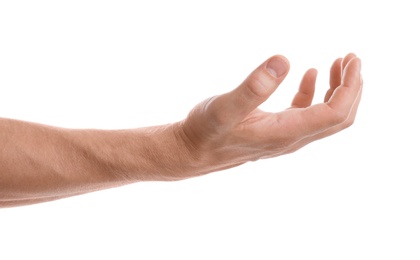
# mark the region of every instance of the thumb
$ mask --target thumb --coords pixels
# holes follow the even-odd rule
[[[228,121],[234,123],[241,122],[248,114],[254,110],[268,98],[277,88],[286,76],[289,70],[289,62],[284,56],[276,55],[267,60],[258,67],[235,89],[225,94],[216,97],[213,101],[212,108],[215,109],[211,113],[219,119],[223,118],[222,122],[225,123]]]

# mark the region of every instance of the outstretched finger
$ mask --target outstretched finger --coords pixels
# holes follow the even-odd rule
[[[291,105],[292,108],[302,108],[310,106],[312,102],[314,96],[316,79],[317,75],[317,70],[315,69],[309,69],[304,75],[300,84],[299,89],[294,98]]]
[[[341,72],[343,77],[344,71],[349,62],[354,58],[356,58],[356,55],[354,53],[350,53],[346,55],[342,60],[341,67],[342,71]]]
[[[327,92],[324,99],[324,102],[328,102],[337,87],[341,85],[342,81],[342,77],[345,69],[347,65],[350,61],[351,60],[357,56],[353,53],[349,53],[343,58],[336,59],[332,66],[330,72],[330,88]]]
[[[356,99],[361,86],[362,81],[360,72],[361,70],[361,63],[360,59],[354,56],[353,58],[346,63],[345,64],[346,58],[343,59],[343,63],[345,66],[343,70],[342,77],[341,85],[335,90],[331,98],[328,102],[329,106],[337,111],[350,111],[353,104]]]
[[[341,84],[341,80],[342,70],[341,66],[342,62],[342,58],[337,58],[333,63],[330,70],[330,83],[329,81],[330,87],[326,93],[324,100],[324,102],[327,102],[330,98],[335,89]]]
[[[284,56],[276,55],[267,60],[258,67],[235,89],[225,94],[218,96],[212,100],[208,107],[211,117],[219,124],[237,123],[241,121],[250,113],[270,97],[270,95],[276,90],[278,86],[285,78],[289,70],[289,62]]]

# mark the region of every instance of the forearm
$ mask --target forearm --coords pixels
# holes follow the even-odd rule
[[[60,128],[8,119],[0,119],[0,205],[11,206],[33,201],[46,201],[55,199],[118,186],[138,181],[161,180],[177,180],[185,178],[190,173],[187,151],[180,143],[171,125],[125,130],[80,130]]]

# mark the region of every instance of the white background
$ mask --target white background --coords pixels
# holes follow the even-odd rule
[[[420,259],[420,228],[419,105],[420,41],[418,35],[420,22],[419,9],[414,1],[207,1],[84,1],[0,1],[0,116],[72,128],[128,128],[168,123],[181,120],[195,104],[210,96],[228,91],[237,86],[255,67],[273,54],[283,54],[290,60],[291,70],[286,80],[262,108],[269,111],[279,111],[287,108],[305,70],[313,66],[319,70],[315,102],[321,102],[328,85],[329,68],[334,59],[350,52],[356,53],[363,61],[364,92],[355,125],[341,133],[314,143],[291,155],[246,164],[236,168],[176,183],[142,183],[37,205],[0,210],[0,259],[330,259]]]

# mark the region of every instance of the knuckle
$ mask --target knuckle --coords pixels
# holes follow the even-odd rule
[[[245,82],[245,88],[247,92],[248,95],[254,98],[263,99],[263,98],[267,98],[268,93],[267,88],[260,78],[257,76],[251,75]]]

